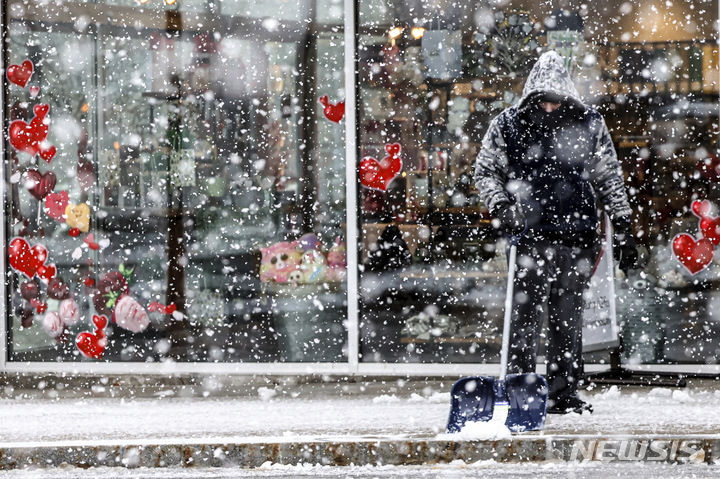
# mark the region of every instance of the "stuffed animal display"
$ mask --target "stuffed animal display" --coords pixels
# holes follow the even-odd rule
[[[346,257],[344,245],[338,237],[330,250],[326,255],[318,236],[312,233],[308,233],[291,242],[282,242],[276,243],[266,248],[261,248],[262,257],[260,271],[260,281],[265,282],[271,282],[283,284],[311,284],[344,280],[346,267]]]
[[[333,245],[330,249],[327,255],[328,267],[327,276],[329,281],[344,281],[346,277],[347,263],[346,247],[339,237],[337,237]]]
[[[301,262],[302,254],[300,250],[297,246],[297,242],[279,242],[267,248],[261,248],[262,256],[260,272],[260,278],[262,282],[267,282],[286,283],[290,281],[291,273],[297,271]]]

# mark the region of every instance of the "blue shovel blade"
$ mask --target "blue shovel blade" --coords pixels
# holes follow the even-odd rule
[[[504,387],[509,406],[506,426],[512,431],[516,432],[538,430],[544,429],[548,394],[548,386],[546,380],[541,375],[533,373],[511,374],[506,376]]]
[[[494,384],[496,380],[492,377],[487,376],[483,377],[464,377],[455,382],[451,389],[451,406],[447,429],[447,433],[454,433],[458,432],[462,429],[466,422],[481,422],[488,421],[492,418],[495,399]]]
[[[548,387],[544,378],[538,374],[532,373],[508,375],[504,381],[496,380],[492,377],[467,377],[459,379],[453,386],[451,390],[451,408],[447,428],[447,433],[455,433],[460,431],[467,422],[485,422],[492,420],[495,403],[509,405],[506,427],[515,432],[538,430],[543,429],[545,424]]]

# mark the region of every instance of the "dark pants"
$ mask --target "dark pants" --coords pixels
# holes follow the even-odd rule
[[[555,401],[576,394],[578,382],[582,374],[582,328],[583,294],[592,272],[600,247],[576,248],[544,242],[522,243],[517,247],[517,262],[512,313],[508,373],[535,372],[538,340],[544,317],[548,317],[547,350],[547,379],[549,387],[549,399]]]

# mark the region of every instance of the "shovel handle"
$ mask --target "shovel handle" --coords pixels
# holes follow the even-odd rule
[[[517,247],[516,242],[511,242],[508,266],[508,278],[505,302],[504,318],[502,339],[502,343],[500,363],[500,372],[499,377],[502,382],[505,379],[507,371],[509,349],[510,333],[510,329],[514,288],[514,283],[516,264]]]

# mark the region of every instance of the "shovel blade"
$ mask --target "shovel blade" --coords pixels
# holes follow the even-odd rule
[[[458,432],[462,429],[466,422],[479,422],[488,421],[492,418],[495,399],[494,386],[495,378],[487,376],[478,376],[474,377],[464,377],[455,382],[451,390],[451,406],[447,429],[447,433],[454,433]]]
[[[515,432],[539,430],[544,429],[545,424],[548,393],[548,386],[546,380],[541,375],[534,373],[526,373],[524,374],[511,374],[506,376],[504,387],[509,405],[508,415],[506,425],[510,430]]]

